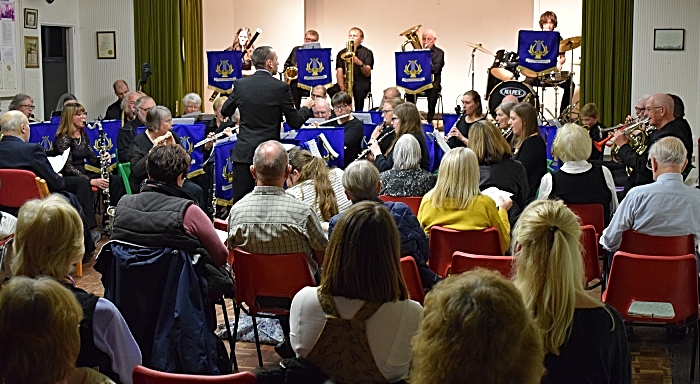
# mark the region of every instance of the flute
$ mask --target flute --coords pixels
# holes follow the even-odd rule
[[[197,148],[210,142],[217,140],[226,134],[224,131],[222,131],[209,138],[206,138],[198,142],[194,145],[194,148]],[[237,128],[235,128],[237,134]]]

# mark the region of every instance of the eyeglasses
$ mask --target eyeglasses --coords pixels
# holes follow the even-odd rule
[[[147,113],[148,112],[153,108],[144,108],[140,107],[138,108]]]
[[[646,163],[646,167],[648,170],[652,170],[652,159],[651,157],[649,158],[648,159]]]
[[[383,110],[381,111],[383,115],[384,114],[389,114],[387,113],[393,112],[393,108],[392,110]]]
[[[35,109],[37,107],[34,105],[20,105],[20,107],[23,107],[31,109]]]
[[[87,116],[87,112],[77,112],[79,113],[74,113],[74,116],[78,116],[82,117],[83,116]]]
[[[644,108],[643,108],[635,107],[635,111],[638,112],[642,112],[646,109]]]
[[[658,108],[662,108],[662,106],[657,106],[655,107],[649,107],[645,108],[647,112],[649,112],[653,110]]]
[[[342,110],[351,106],[347,105],[336,105],[338,106],[334,106],[333,109],[337,111]]]

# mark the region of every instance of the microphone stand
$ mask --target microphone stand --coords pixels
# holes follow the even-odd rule
[[[476,46],[472,49],[470,65],[471,83],[472,88],[470,89],[474,90],[475,73],[475,69],[474,65],[475,61],[475,53],[477,49],[478,46],[482,46],[479,44],[480,45]]]

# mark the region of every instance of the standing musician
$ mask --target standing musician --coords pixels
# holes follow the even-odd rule
[[[291,67],[298,67],[298,64],[296,55],[298,49],[302,48],[302,46],[297,46],[293,48],[284,64],[285,74],[285,78],[290,86],[293,100],[296,108],[300,108],[301,102],[301,98],[305,96],[309,96],[309,91],[298,87],[298,80],[296,79],[291,80],[287,79],[286,70]],[[319,35],[317,31],[313,30],[308,30],[305,34],[304,43],[311,43],[319,41]]]
[[[371,50],[362,45],[364,38],[364,34],[362,30],[354,26],[349,32],[348,39],[355,41],[355,54],[352,60],[354,67],[354,75],[353,77],[354,85],[352,90],[355,110],[363,110],[365,98],[371,90],[371,72],[374,65],[374,58]],[[336,72],[337,84],[328,89],[328,93],[331,97],[340,91],[347,91],[344,79],[345,69],[345,62],[342,57],[346,52],[346,47],[338,53],[336,60]]]
[[[252,44],[245,50],[246,46],[252,37],[251,30],[247,27],[241,27],[236,33],[232,45],[224,50],[227,51],[242,51],[242,64],[243,76],[250,76],[255,71],[252,67],[252,53],[255,48]]]
[[[672,136],[679,138],[682,142],[684,138],[683,127],[674,117],[674,103],[672,98],[667,94],[659,93],[651,96],[646,102],[646,113],[649,120],[649,125],[657,128],[649,136],[646,150],[640,156],[629,144],[629,139],[625,133],[621,130],[616,131],[612,139],[613,143],[619,147],[618,156],[624,164],[632,168],[632,172],[629,177],[622,195],[627,194],[631,188],[641,185],[648,184],[653,182],[653,175],[651,170],[648,165],[648,159],[649,149],[652,145],[663,137]]]
[[[464,93],[462,97],[462,104],[463,114],[456,123],[445,136],[448,144],[451,148],[460,147],[466,147],[468,143],[468,136],[471,125],[477,121],[484,120],[485,118],[482,105],[481,98],[478,92],[471,90]]]
[[[254,188],[255,182],[249,168],[253,162],[253,154],[258,145],[269,140],[280,140],[280,125],[284,116],[288,125],[294,129],[301,127],[304,122],[313,115],[311,108],[314,104],[314,100],[310,98],[306,100],[303,107],[299,110],[295,109],[289,85],[273,77],[278,71],[278,57],[275,51],[269,46],[262,46],[253,51],[252,60],[257,71],[251,76],[235,80],[233,92],[221,109],[221,114],[225,117],[231,117],[238,107],[240,113],[238,141],[231,154],[231,158],[233,162],[233,178],[236,180],[233,195],[234,204]]]
[[[431,29],[426,29],[422,34],[422,43],[424,48],[430,50],[431,60],[431,72],[433,76],[433,87],[424,91],[427,97],[428,105],[427,121],[431,123],[434,117],[438,96],[441,90],[441,73],[445,63],[443,50],[435,46],[435,42],[437,38],[435,31]],[[406,100],[415,104],[416,100],[416,95],[406,94]]]

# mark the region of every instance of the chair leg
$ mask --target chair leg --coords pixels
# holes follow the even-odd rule
[[[259,365],[261,367],[263,367],[263,363],[261,353],[259,337],[257,325],[256,318],[255,316],[251,315],[252,319],[254,334],[255,340],[258,359]]]
[[[83,266],[82,261],[78,261],[76,264],[76,276],[78,277],[82,277],[83,275]]]
[[[234,371],[238,371],[238,367],[237,360],[235,352],[236,341],[236,337],[232,334],[228,318],[225,299],[221,298],[221,302],[223,315],[227,332],[228,332],[228,339],[230,347],[230,361],[233,363]]]
[[[694,380],[695,368],[697,361],[696,359],[697,355],[698,344],[700,343],[699,328],[699,327],[697,320],[693,327],[694,333],[693,342],[693,346],[691,362],[690,380]]]

